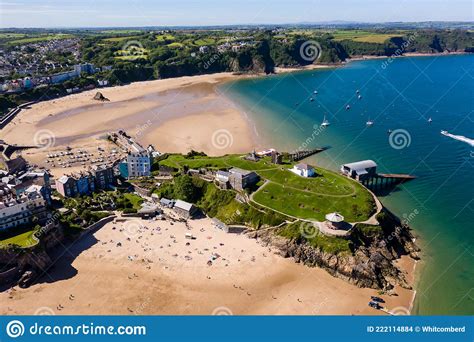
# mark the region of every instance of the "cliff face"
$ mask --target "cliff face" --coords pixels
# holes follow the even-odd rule
[[[361,228],[355,227],[353,233],[350,238],[352,249],[351,253],[328,253],[318,247],[312,247],[305,239],[288,238],[278,235],[278,230],[253,231],[246,234],[250,237],[258,239],[261,244],[275,247],[283,257],[292,257],[296,261],[312,267],[321,267],[334,276],[345,280],[358,286],[384,290],[390,290],[396,285],[409,288],[403,273],[395,266],[394,261],[402,255],[409,255],[414,258],[418,258],[418,249],[413,242],[413,238],[408,227],[401,225],[394,217],[384,216],[381,223],[381,233],[369,234]]]
[[[2,265],[0,273],[0,290],[4,290],[13,284],[17,284],[21,287],[28,287],[37,277],[42,275],[53,263],[47,251],[55,246],[60,242],[64,240],[64,234],[61,227],[57,227],[41,237],[41,244],[26,250],[19,248],[9,248],[0,250],[0,265]]]

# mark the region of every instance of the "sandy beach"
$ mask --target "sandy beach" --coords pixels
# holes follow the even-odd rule
[[[207,218],[185,222],[171,221],[154,221],[132,218],[122,222],[110,222],[93,234],[87,234],[63,252],[55,256],[59,258],[53,269],[36,284],[27,289],[14,288],[0,294],[1,314],[33,314],[38,313],[71,314],[232,314],[237,315],[260,314],[277,315],[366,314],[387,314],[373,309],[367,305],[371,295],[378,295],[378,291],[371,289],[361,289],[331,275],[319,268],[310,268],[275,254],[272,250],[241,234],[226,233],[214,227],[212,221]],[[405,289],[396,289],[397,296],[382,296],[386,301],[386,308],[399,314],[406,314],[413,292]],[[192,234],[196,239],[185,239],[186,233]]]
[[[255,139],[246,116],[230,101],[214,89],[217,84],[239,77],[230,73],[217,74],[133,83],[125,86],[97,89],[35,104],[20,113],[16,118],[1,131],[2,138],[9,143],[30,146],[45,142],[47,148],[39,149],[32,149],[22,152],[25,157],[38,165],[45,166],[46,154],[62,150],[68,145],[74,149],[95,150],[100,146],[105,149],[110,148],[104,138],[105,133],[115,130],[124,129],[144,145],[153,144],[158,151],[175,152],[187,152],[191,149],[203,151],[211,155],[246,152],[255,147]],[[103,102],[92,99],[98,90],[111,101]],[[57,175],[74,170],[51,168],[52,174]]]

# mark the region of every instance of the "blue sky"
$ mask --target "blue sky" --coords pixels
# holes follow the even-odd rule
[[[173,0],[81,0],[0,0],[0,27],[72,27],[143,26],[203,25],[240,24],[269,24],[330,21],[336,20],[372,22],[403,21],[473,21],[473,0],[297,0],[235,0],[231,1],[223,0]]]

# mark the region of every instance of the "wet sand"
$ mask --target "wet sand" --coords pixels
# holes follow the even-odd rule
[[[93,234],[89,234],[71,247],[58,261],[53,270],[38,283],[27,289],[16,288],[7,292],[0,293],[1,314],[32,314],[40,312],[63,314],[191,314],[277,315],[364,314],[370,315],[386,313],[372,309],[367,304],[371,295],[379,295],[376,290],[359,288],[332,276],[322,269],[307,267],[273,253],[269,248],[259,245],[257,241],[238,234],[228,234],[215,228],[210,219],[190,220],[188,227],[184,222],[156,221],[144,221],[134,218],[125,222],[109,223]],[[386,307],[400,313],[410,306],[412,291],[397,289],[398,296],[381,296],[387,301]],[[185,233],[191,233],[196,239],[185,239]],[[206,264],[212,259],[212,265]]]
[[[47,149],[32,149],[22,152],[25,157],[38,165],[45,166],[46,154],[63,150],[67,146],[74,148],[106,148],[107,143],[103,138],[106,132],[122,129],[135,138],[144,145],[153,144],[158,151],[173,152],[187,152],[191,149],[205,152],[211,155],[246,152],[255,147],[253,132],[244,114],[230,101],[214,89],[217,84],[238,77],[229,73],[218,74],[134,83],[126,86],[98,89],[32,105],[30,109],[23,110],[14,120],[1,131],[2,138],[10,144],[29,145],[38,145],[38,135],[46,136]],[[98,90],[111,102],[100,102],[92,99]],[[53,174],[61,174],[70,170],[52,169]]]

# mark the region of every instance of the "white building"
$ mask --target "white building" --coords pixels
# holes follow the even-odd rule
[[[140,177],[149,176],[151,175],[151,159],[149,153],[146,151],[139,152],[130,152],[127,156],[126,160],[128,172],[128,178]]]
[[[39,192],[33,190],[33,188],[29,188],[25,194],[19,198],[11,198],[0,203],[0,231],[22,225],[25,225],[30,223],[35,215],[40,219],[44,218],[46,214],[45,201]]]
[[[300,163],[295,165],[294,166],[290,171],[300,176],[305,177],[312,177],[315,175],[315,171],[314,168],[309,165],[304,163]]]

